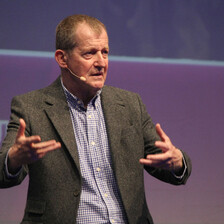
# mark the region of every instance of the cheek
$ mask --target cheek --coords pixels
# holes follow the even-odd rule
[[[106,80],[107,76],[107,72],[106,70],[104,77],[104,82]]]
[[[84,68],[86,72],[91,74],[92,73],[95,71],[95,67],[94,67],[93,63],[88,63],[90,64],[86,64]]]
[[[76,66],[79,71],[85,74],[88,74],[91,70],[93,66],[94,65],[90,62],[92,61],[81,60],[79,61],[77,61]]]
[[[107,76],[108,68],[108,62],[104,69],[105,73],[105,76]]]

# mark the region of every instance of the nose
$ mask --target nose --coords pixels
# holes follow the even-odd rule
[[[101,69],[102,67],[103,69],[106,65],[107,58],[105,58],[101,52],[98,52],[96,55],[95,61],[94,62],[94,66]]]

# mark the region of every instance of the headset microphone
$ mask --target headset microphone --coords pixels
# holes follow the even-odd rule
[[[72,72],[70,68],[69,70],[68,66],[67,68],[71,74],[82,81],[86,82],[84,81],[86,81],[86,78],[82,76],[79,76]]]

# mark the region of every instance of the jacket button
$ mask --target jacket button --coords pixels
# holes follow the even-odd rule
[[[73,194],[75,197],[79,196],[80,193],[79,190],[75,190]]]

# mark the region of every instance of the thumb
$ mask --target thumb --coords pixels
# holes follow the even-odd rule
[[[17,134],[17,138],[22,137],[26,136],[25,135],[25,132],[26,124],[24,120],[23,119],[19,119],[20,124]]]

